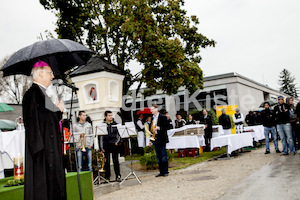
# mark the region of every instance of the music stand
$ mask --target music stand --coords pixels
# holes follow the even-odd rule
[[[131,164],[131,171],[122,181],[119,185],[122,185],[124,181],[128,179],[132,174],[141,185],[142,183],[140,179],[139,179],[133,170],[132,150],[131,143],[131,136],[133,136],[137,135],[136,129],[134,123],[132,122],[128,122],[123,126],[119,124],[118,123],[117,128],[121,138],[128,138],[130,154]]]
[[[100,136],[108,135],[107,129],[107,125],[106,123],[102,123],[96,126],[95,137]],[[96,153],[97,163],[98,172],[98,176],[95,179],[93,183],[95,184],[99,184],[100,186],[101,182],[101,178],[104,182],[112,184],[110,182],[103,177],[101,175],[99,171],[99,161],[98,154],[99,156],[99,152],[97,149]]]

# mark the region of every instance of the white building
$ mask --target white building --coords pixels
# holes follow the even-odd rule
[[[194,109],[201,110],[205,108],[209,110],[215,108],[215,106],[224,105],[237,105],[241,112],[245,115],[251,110],[255,110],[264,109],[259,107],[262,102],[266,100],[272,100],[277,102],[277,97],[280,96],[288,97],[288,94],[283,93],[236,73],[229,73],[212,76],[204,77],[204,89],[196,91],[194,94],[189,94],[189,92],[183,88],[180,88],[176,95],[169,96],[161,92],[163,91],[158,91],[156,95],[145,97],[141,95],[143,88],[136,98],[128,96],[123,104],[123,109],[131,113],[130,115],[135,118],[135,113],[143,107],[149,107],[154,103],[156,103],[168,111],[172,119],[174,119],[177,112],[186,113]],[[136,91],[132,91],[133,95]],[[294,102],[298,102],[297,98]]]

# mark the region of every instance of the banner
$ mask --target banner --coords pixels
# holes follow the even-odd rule
[[[236,112],[237,105],[226,105],[222,106],[217,106],[216,109],[216,115],[218,119],[219,117],[222,113],[222,109],[225,108],[226,110],[226,114],[229,115],[231,120],[232,120],[233,113],[234,115]],[[233,134],[235,134],[235,127],[231,128],[232,135]]]

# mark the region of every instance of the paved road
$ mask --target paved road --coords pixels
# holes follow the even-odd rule
[[[217,199],[226,200],[284,200],[300,200],[300,153],[295,154],[297,155],[281,156],[279,158],[258,170],[238,184],[230,189],[222,196]]]

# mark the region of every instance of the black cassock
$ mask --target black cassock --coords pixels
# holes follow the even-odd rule
[[[62,144],[62,138],[59,123],[62,115],[57,106],[53,104],[50,98],[45,94],[45,89],[34,83],[31,88],[25,93],[23,100],[23,116],[25,128],[25,177],[24,200],[59,200],[66,199],[66,187],[65,174],[63,166]]]

